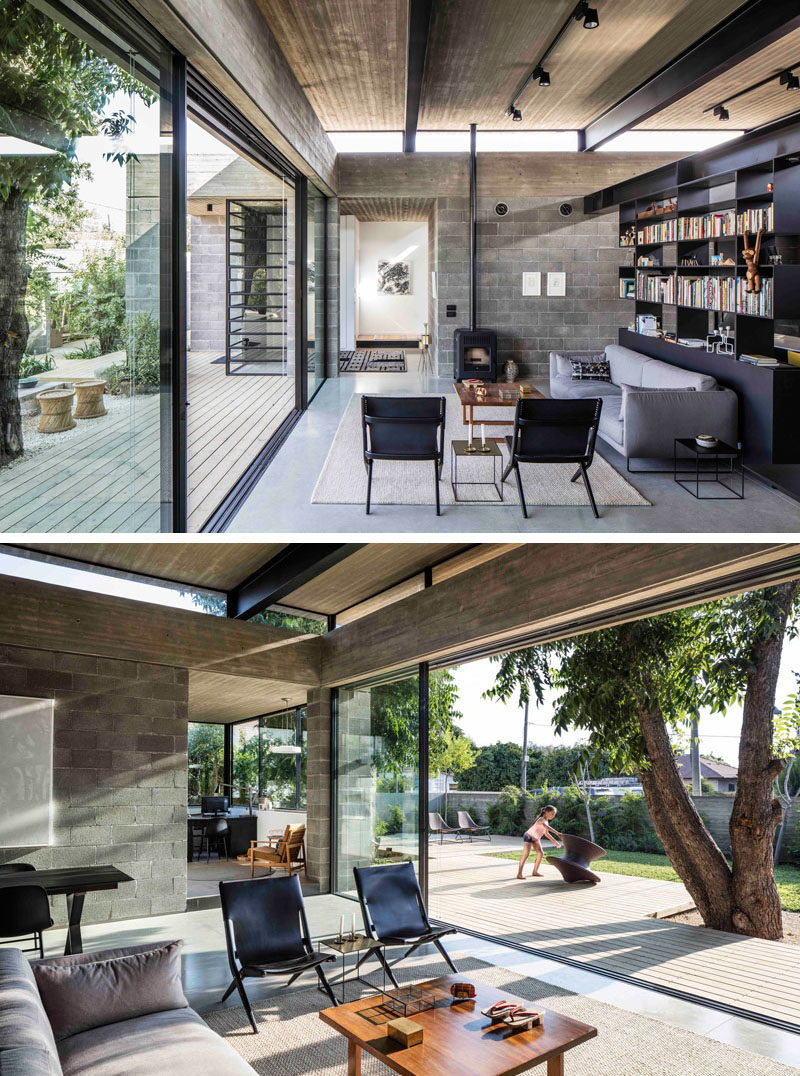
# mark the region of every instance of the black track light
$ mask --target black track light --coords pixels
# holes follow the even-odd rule
[[[583,26],[587,29],[596,29],[599,25],[599,19],[597,9],[589,7],[587,0],[582,0],[577,9],[575,15],[576,20],[583,19]]]
[[[538,82],[539,86],[544,87],[550,87],[550,74],[540,66],[534,70],[532,78]]]
[[[725,121],[729,120],[730,116],[728,110],[724,106],[720,104],[715,106],[713,110],[713,115],[721,121]]]
[[[796,90],[800,89],[800,79],[797,75],[793,74],[791,70],[786,70],[780,74],[780,84],[786,86],[787,90]]]
[[[513,122],[521,122],[523,117],[520,108],[513,108],[510,114]]]

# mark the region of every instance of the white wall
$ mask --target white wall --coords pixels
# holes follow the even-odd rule
[[[340,254],[340,280],[339,284],[340,310],[339,324],[340,328],[340,349],[345,350],[355,350],[356,324],[357,236],[358,221],[354,216],[340,216],[339,248]]]
[[[422,333],[424,323],[428,321],[428,222],[359,222],[357,259],[358,267],[358,304],[357,332],[362,335],[391,334],[406,334],[413,337]],[[382,295],[377,294],[377,264],[379,260],[400,260],[410,265],[411,294],[406,296]]]

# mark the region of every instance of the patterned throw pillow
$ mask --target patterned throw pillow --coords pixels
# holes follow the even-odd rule
[[[607,382],[611,382],[610,364],[608,359],[601,355],[590,359],[571,359],[571,381],[582,381],[587,380]]]

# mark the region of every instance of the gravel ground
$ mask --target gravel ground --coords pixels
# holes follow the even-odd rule
[[[93,431],[110,421],[114,414],[130,408],[131,403],[130,398],[121,396],[112,396],[106,393],[103,398],[108,415],[101,418],[88,420],[77,420],[76,425],[73,429],[55,434],[38,433],[39,414],[23,414],[22,419],[24,454],[20,459],[8,465],[8,471],[33,456],[44,455],[68,442],[76,441],[91,435]]]
[[[800,946],[800,913],[783,911],[783,922],[784,936],[781,943],[789,945]],[[700,914],[696,910],[668,917],[666,917],[669,921],[683,923],[695,926],[702,926],[703,924]]]

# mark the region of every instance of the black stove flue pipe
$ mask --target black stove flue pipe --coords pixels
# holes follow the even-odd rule
[[[469,256],[470,268],[469,315],[469,327],[472,332],[476,331],[477,319],[476,297],[477,293],[476,285],[477,273],[476,263],[477,255],[477,196],[476,173],[476,135],[477,125],[473,123],[470,127],[470,157],[469,164],[470,210]]]

